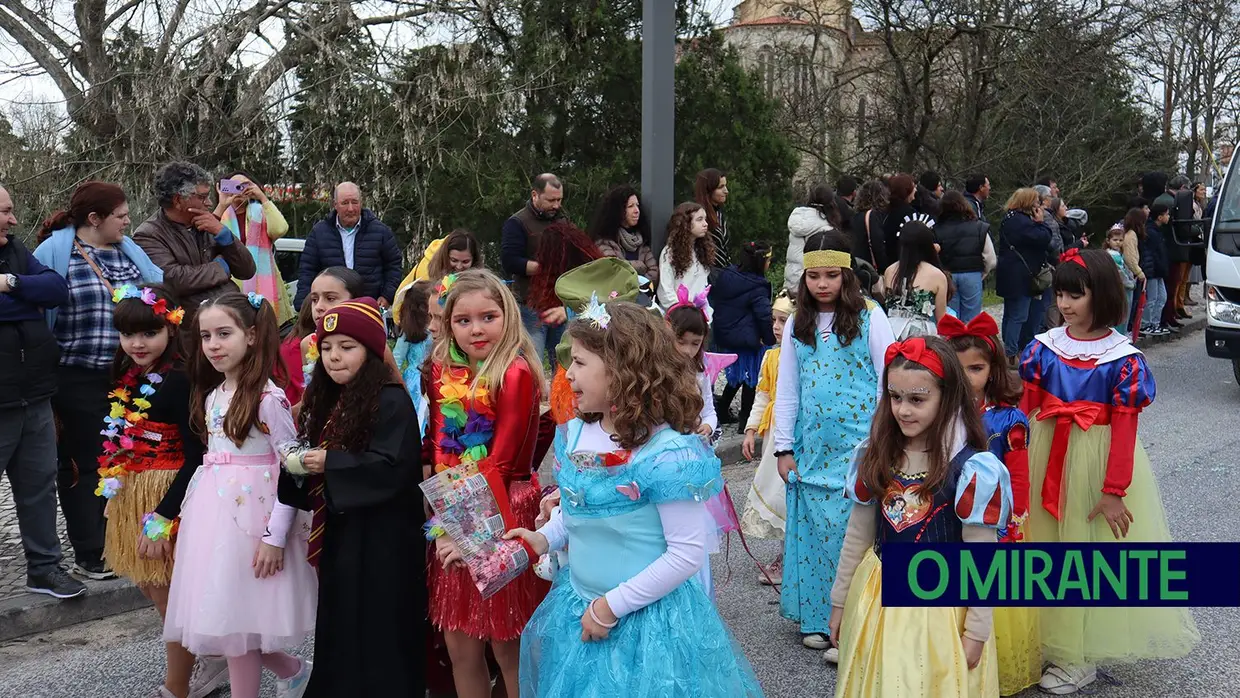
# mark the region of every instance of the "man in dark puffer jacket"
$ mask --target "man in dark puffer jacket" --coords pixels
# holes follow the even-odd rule
[[[300,270],[295,304],[299,309],[309,293],[315,277],[327,267],[344,266],[355,270],[363,277],[367,295],[375,298],[381,307],[389,307],[394,300],[397,288],[402,276],[401,254],[393,233],[371,210],[362,208],[362,196],[359,188],[351,182],[343,182],[333,190],[333,211],[312,227],[300,259]]]
[[[43,265],[15,238],[8,236],[16,224],[11,196],[0,186],[0,472],[9,475],[27,567],[27,590],[64,599],[85,594],[85,586],[58,568],[62,557],[56,526],[56,433],[50,397],[55,393],[59,348],[44,318],[44,310],[66,303],[69,297],[66,279]]]

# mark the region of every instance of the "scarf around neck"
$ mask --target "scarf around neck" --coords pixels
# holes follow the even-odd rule
[[[638,232],[632,231],[621,226],[618,233],[618,241],[622,248],[627,252],[637,252],[643,243],[642,235]]]

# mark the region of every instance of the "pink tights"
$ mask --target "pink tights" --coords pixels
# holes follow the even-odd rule
[[[258,698],[262,669],[266,668],[272,671],[279,679],[287,679],[297,674],[301,667],[299,659],[284,652],[262,653],[258,651],[252,651],[244,655],[227,658],[232,695],[236,698]]]

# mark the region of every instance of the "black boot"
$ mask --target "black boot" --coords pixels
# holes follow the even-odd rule
[[[731,405],[736,394],[740,390],[740,385],[727,384],[720,397],[716,401],[716,411],[719,425],[736,423],[736,419],[731,410]]]
[[[741,406],[738,415],[738,434],[744,435],[746,430],[746,426],[749,420],[755,398],[756,391],[755,387],[744,383],[741,390]]]

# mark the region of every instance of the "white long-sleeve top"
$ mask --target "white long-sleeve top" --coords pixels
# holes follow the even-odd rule
[[[710,426],[712,431],[718,428],[718,419],[714,401],[713,388],[705,372],[698,373],[697,379],[704,403],[700,416],[701,422]]]
[[[613,613],[619,618],[645,607],[665,596],[694,576],[706,561],[706,544],[708,537],[708,515],[704,503],[690,500],[656,504],[668,549],[641,572],[606,593],[605,597]],[[606,453],[616,451],[616,445],[598,423],[584,425],[574,452]],[[556,510],[549,522],[538,531],[548,539],[549,551],[563,550],[568,542],[568,533],[561,512]]]
[[[676,274],[671,262],[671,251],[669,246],[665,246],[660,255],[658,288],[656,296],[659,304],[665,311],[677,302],[677,288],[683,284],[688,290],[691,298],[704,290],[709,283],[709,268],[701,263],[694,254],[693,261],[683,275]]]
[[[781,351],[774,411],[774,446],[776,451],[792,449],[795,427],[799,412],[799,390],[800,374],[793,334],[794,319],[790,318],[786,324],[781,344]],[[887,348],[895,340],[887,316],[876,304],[870,311],[869,330],[868,336],[858,338],[853,341],[867,341],[868,351],[877,376],[882,376]],[[821,341],[832,329],[834,317],[834,312],[819,312],[816,320]]]

